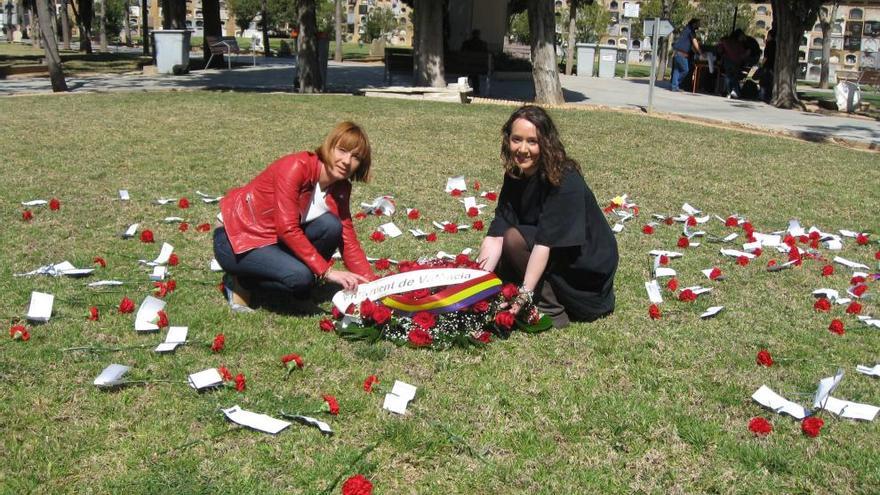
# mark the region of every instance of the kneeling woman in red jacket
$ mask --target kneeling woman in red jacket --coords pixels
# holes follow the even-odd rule
[[[220,203],[223,225],[214,231],[214,255],[228,276],[224,279],[230,304],[234,311],[248,311],[250,291],[255,289],[283,291],[302,298],[319,281],[324,280],[338,284],[347,290],[354,290],[359,283],[376,279],[357,239],[350,213],[351,180],[367,182],[372,158],[369,142],[364,130],[352,122],[342,122],[333,129],[314,153],[305,151],[283,156],[271,164],[248,184],[229,191]],[[338,247],[348,271],[332,269],[330,259]]]

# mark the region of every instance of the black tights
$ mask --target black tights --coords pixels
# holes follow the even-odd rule
[[[530,244],[526,239],[526,235],[533,239],[537,229],[533,226],[509,227],[504,233],[501,257],[496,272],[502,280],[521,285],[524,278],[531,252]],[[568,325],[570,321],[564,307],[559,303],[551,283],[543,276],[535,288],[535,303],[539,310],[552,318],[555,327],[560,328]]]

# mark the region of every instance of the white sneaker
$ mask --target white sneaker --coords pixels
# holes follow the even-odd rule
[[[737,91],[731,91],[728,96],[728,99],[738,99],[738,94],[735,92]]]

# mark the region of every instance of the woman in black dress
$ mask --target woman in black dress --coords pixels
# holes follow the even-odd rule
[[[494,219],[482,244],[478,258],[485,270],[494,271],[504,280],[520,284],[520,296],[510,309],[516,314],[523,303],[533,298],[539,310],[551,317],[555,327],[565,327],[571,321],[592,321],[613,312],[615,301],[613,283],[618,261],[617,244],[609,225],[591,190],[587,187],[577,162],[567,156],[553,121],[543,109],[533,106],[524,106],[513,113],[502,129],[503,137],[501,152],[505,173]]]

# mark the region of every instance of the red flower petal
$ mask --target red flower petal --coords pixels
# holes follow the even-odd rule
[[[322,318],[319,323],[319,327],[322,331],[327,332],[333,332],[335,329],[335,323],[331,320],[327,318]]]
[[[218,333],[215,337],[212,343],[211,350],[215,353],[219,352],[223,350],[225,346],[225,335],[222,333]]]
[[[834,319],[828,327],[829,331],[838,335],[845,335],[845,330],[844,325],[842,321],[838,319]]]
[[[31,220],[33,219],[33,215],[31,211],[26,209],[27,210],[22,211],[22,220],[26,222]]]
[[[820,418],[813,416],[804,419],[801,425],[803,433],[811,437],[817,437],[820,433],[821,429],[824,425],[824,421]]]
[[[750,420],[748,426],[749,430],[757,436],[765,436],[772,432],[772,425],[765,418],[759,417],[755,417]]]
[[[363,388],[365,392],[372,392],[372,387],[373,389],[374,384],[379,383],[379,381],[376,375],[369,375],[364,381]]]
[[[154,236],[152,231],[150,230],[145,230],[141,232],[140,238],[141,242],[148,243],[153,243],[154,241]]]
[[[472,224],[472,228],[477,231],[481,231],[484,229],[484,225],[483,221],[479,220],[477,220]]]
[[[822,297],[817,299],[813,306],[815,310],[823,312],[829,311],[831,307],[831,302],[826,298]]]
[[[372,233],[370,237],[371,237],[371,240],[378,243],[379,242],[383,242],[385,239],[385,235],[381,232],[377,230]]]
[[[329,413],[332,415],[338,415],[339,411],[339,405],[337,400],[334,396],[330,395],[323,395],[322,398],[326,403],[328,407]]]
[[[852,314],[856,315],[860,314],[862,309],[862,305],[858,302],[857,301],[853,301],[847,306],[846,311],[847,314]]]
[[[187,232],[189,228],[189,224],[187,222],[183,222],[179,224],[178,229],[181,232]]]
[[[658,306],[655,304],[651,304],[648,311],[650,319],[655,320],[660,319],[662,315],[660,310]]]
[[[408,218],[412,220],[416,220],[420,218],[420,211],[417,209],[412,209],[407,214]]]
[[[680,248],[686,248],[690,245],[688,238],[683,236],[680,236],[677,242],[677,246]]]
[[[834,267],[831,265],[824,265],[822,269],[822,273],[821,271],[822,276],[829,276],[833,275],[834,271]]]
[[[643,234],[650,235],[654,233],[654,229],[653,226],[649,225],[644,225],[642,229]]]
[[[181,209],[185,209],[189,208],[190,204],[188,199],[185,196],[178,201],[178,207]]]
[[[93,259],[93,263],[98,264],[103,268],[105,268],[107,264],[104,258],[103,258],[99,256]]]
[[[756,359],[756,363],[761,366],[769,367],[773,365],[773,360],[771,354],[765,349],[761,349],[757,354]]]
[[[475,217],[479,215],[479,209],[475,207],[470,207],[467,211],[467,215],[470,217]]]
[[[427,243],[428,242],[434,242],[438,239],[437,238],[436,234],[432,232],[427,235],[425,239]]]
[[[206,223],[204,223],[197,226],[196,229],[199,232],[209,232],[211,229],[210,224]]]
[[[56,198],[52,198],[49,202],[49,206],[50,210],[54,211],[58,211],[60,209],[61,205],[60,201]]]

